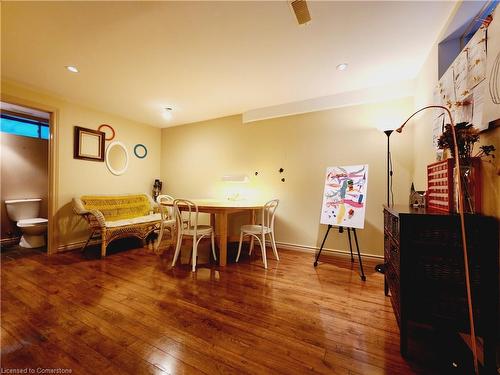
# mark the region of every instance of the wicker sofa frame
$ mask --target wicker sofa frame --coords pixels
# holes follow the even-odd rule
[[[117,239],[128,237],[137,237],[143,241],[143,245],[148,235],[152,232],[160,228],[161,220],[161,216],[158,212],[158,206],[148,194],[136,194],[134,195],[107,195],[85,196],[78,198],[73,198],[73,206],[74,212],[84,218],[87,222],[91,232],[85,244],[81,250],[84,251],[92,239],[101,238],[101,257],[105,257],[108,244]],[[122,220],[115,220],[122,217]]]

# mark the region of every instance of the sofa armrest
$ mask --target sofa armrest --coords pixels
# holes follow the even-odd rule
[[[78,215],[84,217],[91,227],[98,227],[102,229],[105,228],[105,218],[103,214],[98,210],[89,210],[85,209],[82,201],[78,198],[73,198],[73,211]]]
[[[73,211],[78,215],[84,215],[89,213],[89,211],[85,209],[85,208],[81,199],[79,198],[73,198]]]
[[[105,229],[106,225],[104,216],[100,211],[96,210],[91,210],[93,211],[88,211],[80,213],[78,214],[81,216],[86,220],[90,227],[90,228],[102,230]]]
[[[89,223],[96,221],[98,225],[100,228],[104,228],[106,227],[105,218],[103,214],[98,210],[92,210],[85,214],[88,218]]]

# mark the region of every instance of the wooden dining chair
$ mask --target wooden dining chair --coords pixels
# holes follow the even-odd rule
[[[166,203],[173,203],[174,199],[171,195],[159,195],[156,200],[158,204],[161,216],[161,220],[160,229],[156,246],[155,247],[155,251],[158,251],[162,240],[165,229],[169,230],[172,242],[174,238],[174,233],[176,222],[174,214],[173,206],[167,206]]]
[[[173,203],[177,232],[177,243],[172,265],[174,267],[180,252],[183,236],[192,237],[192,272],[196,271],[197,250],[199,242],[206,237],[211,237],[211,241],[212,253],[215,260],[217,259],[215,251],[215,236],[214,229],[209,225],[198,225],[198,218],[199,214],[198,207],[194,202],[183,199],[175,199]],[[187,225],[183,225],[183,221],[187,221]],[[183,218],[181,207],[185,214]]]
[[[252,254],[254,239],[257,239],[261,248],[263,262],[266,269],[267,269],[266,242],[266,235],[269,235],[273,253],[279,262],[279,258],[275,242],[274,229],[274,222],[276,209],[279,203],[277,198],[266,203],[262,209],[261,224],[241,225],[240,239],[236,261],[238,263],[240,255],[244,236],[251,235],[249,254]]]

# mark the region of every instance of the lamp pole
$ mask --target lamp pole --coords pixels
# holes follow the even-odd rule
[[[390,158],[391,160],[390,153],[390,135],[392,134],[393,130],[385,130],[384,133],[386,134],[387,138],[387,206],[390,206],[390,181],[392,177],[393,172],[391,168],[391,163]]]
[[[393,130],[383,130],[387,137],[387,187],[386,185],[387,193],[387,206],[390,207],[390,182],[392,178],[393,173],[391,168],[390,155],[390,136],[393,132]],[[385,270],[386,266],[384,262],[375,266],[375,270],[380,273],[385,274]],[[384,277],[384,289],[386,296],[388,293],[388,287],[387,282]]]

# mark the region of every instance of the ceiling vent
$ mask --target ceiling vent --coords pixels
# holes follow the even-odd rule
[[[290,3],[295,14],[297,21],[300,25],[304,24],[310,21],[311,17],[309,11],[306,0],[295,0]]]

